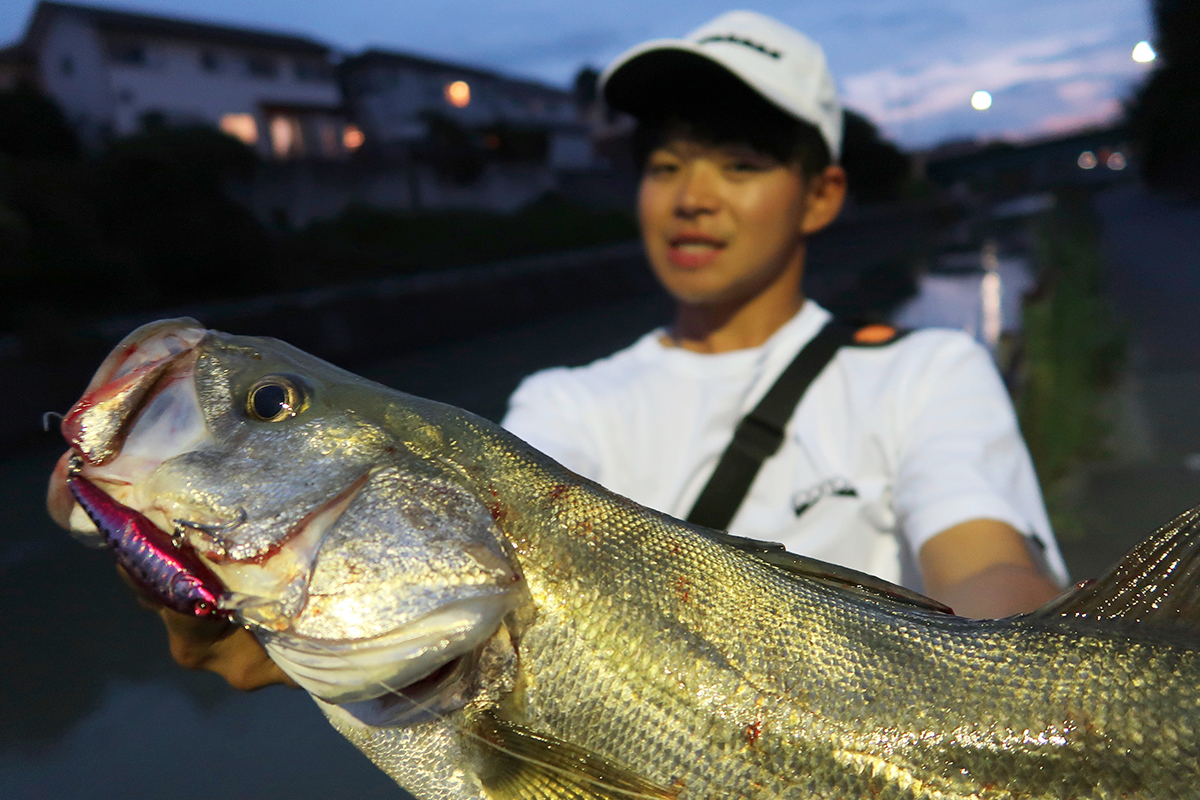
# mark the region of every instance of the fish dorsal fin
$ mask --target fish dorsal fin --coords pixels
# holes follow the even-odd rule
[[[951,608],[919,593],[871,575],[848,568],[792,553],[786,550],[782,544],[741,537],[724,532],[707,529],[699,529],[706,535],[720,543],[748,554],[773,565],[794,576],[819,582],[872,599],[882,599],[919,609],[947,614],[954,613]]]
[[[585,749],[503,718],[494,711],[483,711],[475,717],[475,733],[492,746],[480,760],[486,766],[477,773],[489,797],[499,800],[664,800],[676,797],[677,793],[639,776],[628,769]]]
[[[1200,637],[1200,506],[1177,517],[1134,548],[1114,567],[1099,580],[1085,582],[1032,613],[1029,617],[1045,619],[1064,618],[1097,621],[1122,621],[1162,632]]]

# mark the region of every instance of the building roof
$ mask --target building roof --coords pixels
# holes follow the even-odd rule
[[[326,44],[311,38],[283,33],[250,29],[99,7],[42,0],[37,7],[27,29],[26,43],[36,39],[43,28],[55,14],[64,13],[86,18],[103,31],[189,40],[205,43],[268,50],[293,52],[325,57],[332,49]]]
[[[32,65],[36,64],[36,59],[33,53],[21,43],[11,45],[0,48],[0,64],[9,64]]]

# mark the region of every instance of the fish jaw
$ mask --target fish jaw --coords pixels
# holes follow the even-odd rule
[[[447,687],[456,686],[470,673],[474,655],[497,633],[505,616],[521,602],[521,592],[496,589],[441,605],[426,615],[385,634],[370,639],[334,642],[287,634],[263,636],[264,645],[274,661],[299,685],[324,702],[340,705],[386,698],[393,707],[390,724],[405,724],[433,709],[426,705],[446,693]]]
[[[514,556],[484,503],[451,477],[433,470],[423,471],[414,466],[406,471],[390,465],[376,472],[324,535],[307,582],[308,598],[287,629],[261,637],[275,661],[299,684],[324,701],[343,704],[389,697],[392,716],[404,705],[404,692],[420,682],[420,695],[442,697],[458,677],[472,672],[467,665],[497,631],[508,614],[529,601],[528,587]]]
[[[51,478],[48,500],[52,516],[88,545],[98,546],[104,543],[94,524],[67,490],[67,460],[76,453],[82,462],[80,473],[116,501],[142,513],[163,531],[174,527],[170,517],[150,501],[142,490],[149,476],[164,462],[180,454],[205,446],[211,439],[194,386],[196,348],[208,333],[191,319],[159,321],[142,327],[127,336],[100,366],[82,397],[65,416],[60,429],[72,449],[62,457]]]

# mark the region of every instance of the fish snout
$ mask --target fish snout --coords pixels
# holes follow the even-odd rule
[[[118,453],[130,424],[168,374],[194,354],[194,348],[208,333],[197,321],[187,318],[153,322],[138,328],[119,343],[100,366],[82,396],[64,417],[60,427],[64,437],[89,465],[105,464]]]

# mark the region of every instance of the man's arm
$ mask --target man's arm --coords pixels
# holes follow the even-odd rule
[[[926,594],[952,607],[958,615],[979,618],[997,618],[1032,611],[1059,594],[1061,590],[1039,567],[1031,557],[1025,537],[1007,523],[990,519],[974,519],[952,526],[931,538],[920,550],[919,559]]]

